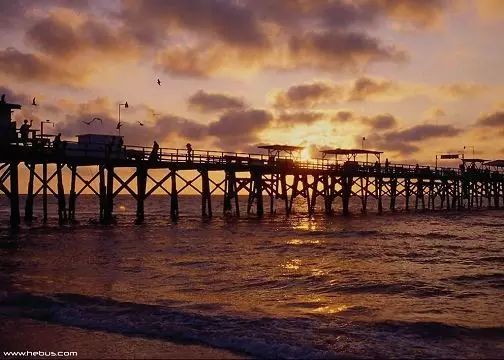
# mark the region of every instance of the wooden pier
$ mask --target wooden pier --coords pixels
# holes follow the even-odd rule
[[[248,194],[247,213],[262,217],[266,211],[274,215],[279,201],[285,214],[292,214],[295,199],[304,198],[308,214],[315,214],[317,201],[321,201],[325,214],[333,214],[336,202],[340,202],[343,216],[350,213],[350,200],[357,198],[361,205],[361,211],[366,212],[371,202],[375,202],[378,213],[396,210],[398,202],[402,201],[405,210],[495,208],[504,207],[504,165],[501,160],[475,167],[477,160],[464,159],[467,166],[456,168],[433,168],[426,166],[393,164],[380,162],[381,152],[357,149],[336,149],[323,152],[323,158],[303,162],[295,156],[300,147],[276,145],[262,147],[268,154],[255,154],[199,150],[139,147],[119,145],[119,150],[76,147],[74,142],[53,143],[35,135],[29,142],[19,142],[16,134],[15,140],[0,140],[0,191],[9,198],[11,226],[16,227],[21,223],[20,192],[26,195],[24,210],[24,221],[33,221],[34,202],[41,198],[44,222],[48,219],[48,196],[57,198],[58,218],[61,223],[77,220],[78,197],[87,191],[95,195],[99,204],[99,218],[102,223],[112,223],[114,219],[114,200],[119,194],[128,193],[136,200],[136,221],[141,224],[145,217],[144,203],[153,193],[163,193],[170,197],[169,215],[176,220],[184,210],[179,208],[179,195],[189,188],[201,196],[201,216],[212,217],[216,193],[223,193],[223,212],[230,216],[240,216],[239,194]],[[19,189],[19,172],[23,166],[28,173],[27,189]],[[365,156],[367,161],[357,161],[358,156]],[[126,176],[119,175],[126,170],[132,174]],[[153,172],[162,173],[161,177],[153,176]]]

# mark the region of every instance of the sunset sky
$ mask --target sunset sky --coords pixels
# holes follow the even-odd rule
[[[53,0],[0,0],[0,93],[6,93],[8,101],[22,103],[23,110],[16,119],[52,120],[67,139],[88,132],[115,133],[118,103],[128,101],[130,108],[121,111],[126,144],[144,145],[156,140],[166,147],[183,147],[190,141],[194,148],[254,151],[257,144],[278,143],[306,146],[314,157],[322,147],[361,147],[361,137],[366,136],[366,147],[385,151],[387,157],[397,162],[433,161],[436,152],[461,151],[464,145],[475,147],[476,155],[491,159],[504,157],[504,0],[471,0],[413,0],[135,0],[113,1]],[[103,118],[103,124],[84,125],[95,116]],[[38,107],[30,106],[32,97],[37,97]]]

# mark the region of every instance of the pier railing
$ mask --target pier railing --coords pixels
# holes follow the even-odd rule
[[[319,158],[303,160],[290,156],[273,156],[257,153],[232,152],[198,149],[189,151],[186,149],[162,147],[153,152],[153,147],[125,145],[120,144],[112,145],[83,144],[73,141],[63,141],[55,146],[47,138],[51,135],[46,135],[43,141],[30,141],[24,144],[20,143],[14,144],[23,147],[54,152],[68,159],[77,158],[83,158],[101,160],[131,160],[150,163],[182,163],[205,164],[232,164],[252,166],[272,166],[280,168],[293,168],[306,170],[337,171],[341,172],[348,170],[356,174],[379,174],[383,176],[402,176],[406,175],[427,176],[458,176],[464,173],[472,173],[480,175],[497,176],[504,175],[501,171],[496,170],[467,168],[462,171],[460,168],[436,167],[406,164],[348,161],[337,161]]]

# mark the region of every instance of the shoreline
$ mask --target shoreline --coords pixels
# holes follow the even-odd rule
[[[0,349],[3,358],[17,358],[4,356],[3,351],[38,351],[49,352],[68,351],[77,352],[78,356],[68,358],[87,359],[115,359],[119,358],[160,359],[246,359],[247,357],[227,350],[210,347],[205,345],[185,344],[159,340],[85,329],[70,326],[48,323],[42,321],[24,318],[0,316]]]

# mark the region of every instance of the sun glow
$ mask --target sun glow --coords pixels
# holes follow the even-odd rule
[[[300,159],[303,161],[307,161],[312,160],[312,157],[310,151],[310,145],[307,145],[300,153]]]

